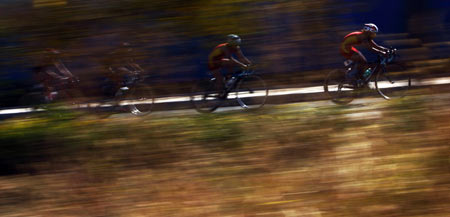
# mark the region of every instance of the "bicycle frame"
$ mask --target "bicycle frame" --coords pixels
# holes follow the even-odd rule
[[[254,70],[248,69],[246,70],[242,70],[235,73],[236,75],[237,73],[236,77],[237,76],[240,78],[251,75],[255,73]]]
[[[237,78],[236,79],[232,85],[230,87],[226,88],[226,92],[228,93],[232,91],[236,86],[239,82],[241,80],[245,77],[254,74],[254,70],[248,69],[246,70],[241,70],[234,73],[230,78],[225,81],[226,82],[233,77]]]
[[[146,80],[146,79],[150,77],[149,75],[143,75],[144,71],[138,64],[133,61],[127,61],[126,66],[125,64],[126,69],[130,71],[131,73],[124,76],[124,81],[122,82],[124,86],[133,86],[137,84]]]
[[[193,86],[191,94],[191,101],[196,109],[198,111],[202,113],[208,113],[212,112],[222,105],[222,103],[228,99],[228,94],[235,92],[236,96],[235,98],[242,108],[249,109],[259,108],[264,105],[268,95],[268,90],[263,79],[256,75],[253,70],[247,70],[241,70],[234,73],[225,80],[225,85],[224,89],[220,90],[217,89],[217,79],[210,74],[211,78],[207,80],[202,80]],[[257,92],[261,90],[262,94],[256,96]],[[243,87],[243,89],[239,88]]]
[[[395,52],[386,57],[384,57],[378,56],[378,59],[375,64],[377,64],[376,65],[369,76],[366,76],[368,77],[364,79],[364,86],[368,84],[378,73],[385,73],[386,71],[386,65],[394,60],[396,56],[396,54]]]

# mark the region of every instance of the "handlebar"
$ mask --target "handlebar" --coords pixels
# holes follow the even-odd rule
[[[386,65],[388,63],[393,62],[396,57],[398,56],[397,51],[397,49],[393,48],[392,48],[387,51],[385,56],[383,55],[384,56],[379,55],[379,60],[381,64]]]
[[[255,64],[249,64],[247,65],[245,66],[247,67],[241,67],[241,70],[244,71],[252,71],[256,68]]]
[[[389,49],[387,53],[390,55],[396,55],[397,49],[394,48],[392,49],[393,48]]]

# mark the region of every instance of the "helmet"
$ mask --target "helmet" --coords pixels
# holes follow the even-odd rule
[[[45,54],[50,55],[59,55],[60,53],[60,51],[56,49],[52,48],[46,48],[44,51]]]
[[[46,59],[55,59],[59,57],[61,53],[59,50],[52,48],[46,48],[43,52],[43,57]]]
[[[378,33],[378,28],[375,24],[371,23],[366,23],[368,24],[364,24],[363,31],[369,31],[374,33]]]
[[[133,45],[131,43],[127,42],[122,42],[121,44],[121,48],[124,49],[129,52],[133,51]]]
[[[238,35],[234,34],[231,34],[227,35],[227,43],[231,44],[229,45],[239,46],[241,43],[241,39]]]

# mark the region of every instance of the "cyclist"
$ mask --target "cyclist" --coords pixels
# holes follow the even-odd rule
[[[134,50],[130,43],[124,41],[119,48],[111,52],[103,58],[103,64],[105,67],[107,72],[106,76],[110,78],[113,82],[116,88],[120,88],[124,84],[126,76],[133,75],[136,73],[143,71],[138,64],[135,63],[134,56],[135,58]]]
[[[62,89],[67,83],[73,83],[78,82],[78,78],[71,73],[64,64],[59,57],[61,53],[58,50],[51,48],[45,50],[43,55],[43,59],[38,66],[33,68],[34,74],[37,81],[43,85],[45,97],[47,101],[52,101],[58,93],[57,91]]]
[[[208,62],[208,67],[210,71],[216,79],[217,88],[220,92],[224,90],[224,76],[232,72],[233,67],[237,66],[244,69],[248,68],[251,63],[243,54],[240,48],[241,38],[237,35],[233,34],[229,34],[227,37],[227,42],[217,45],[209,55]],[[222,69],[225,67],[226,71],[223,75]],[[233,57],[233,55],[237,57],[237,59]],[[224,96],[224,93],[220,94]]]
[[[347,78],[351,81],[353,85],[358,86],[358,78],[362,76],[361,74],[367,69],[367,61],[364,55],[358,50],[353,46],[360,45],[364,45],[370,50],[374,52],[378,53],[382,55],[386,55],[389,53],[389,49],[383,47],[376,44],[373,39],[378,32],[378,28],[375,24],[371,23],[366,23],[363,27],[361,31],[353,32],[345,36],[343,42],[341,43],[340,50],[341,55],[345,57],[347,60],[346,62],[349,64],[354,63],[352,70],[347,73]]]

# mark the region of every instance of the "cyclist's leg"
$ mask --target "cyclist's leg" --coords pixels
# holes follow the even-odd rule
[[[353,85],[358,86],[358,82],[362,76],[361,76],[367,65],[367,61],[363,54],[355,48],[353,46],[352,50],[352,54],[348,56],[351,61],[353,62],[353,66],[351,70],[347,73],[347,77]]]
[[[57,85],[58,81],[55,80],[57,79],[51,79],[53,80],[48,79],[43,82],[44,90],[44,97],[46,102],[50,102],[54,100],[58,94]]]
[[[113,84],[115,89],[119,89],[121,87],[122,83],[122,77],[118,74],[120,73],[115,72],[111,72],[107,74],[107,77],[111,80]]]
[[[133,75],[133,72],[128,69],[125,67],[119,67],[118,69],[117,67],[116,74],[117,78],[120,84],[122,85],[126,84],[126,80],[127,76],[129,76]]]
[[[221,61],[221,65],[225,68],[226,72],[226,74],[227,76],[233,73],[233,68],[240,65],[236,64],[233,60],[227,58],[223,58]]]
[[[217,91],[221,93],[226,88],[224,88],[225,86],[224,81],[224,77],[221,71],[221,68],[211,71],[212,75],[215,77],[216,81],[215,84],[216,82],[216,87]]]
[[[353,66],[357,69],[356,74],[355,74],[357,78],[361,77],[361,76],[363,72],[367,67],[367,60],[363,54],[358,50],[356,48],[352,48],[353,53],[350,59],[357,65]]]
[[[354,81],[358,70],[357,67],[358,63],[353,60],[355,58],[352,58],[355,52],[352,50],[351,50],[348,52],[347,52],[342,49],[340,51],[341,55],[347,60],[344,63],[346,67],[352,67],[348,69],[346,74],[345,75],[345,76],[348,81]]]
[[[65,81],[60,84],[61,85],[59,91],[63,93],[63,96],[67,98],[68,101],[72,104],[79,104],[82,97],[81,93],[79,89],[78,83],[77,83],[74,81]]]
[[[224,81],[224,77],[222,73],[222,70],[224,65],[224,61],[222,60],[218,61],[210,62],[209,65],[209,70],[216,80],[216,85],[217,91],[221,92],[223,91],[225,86]]]

